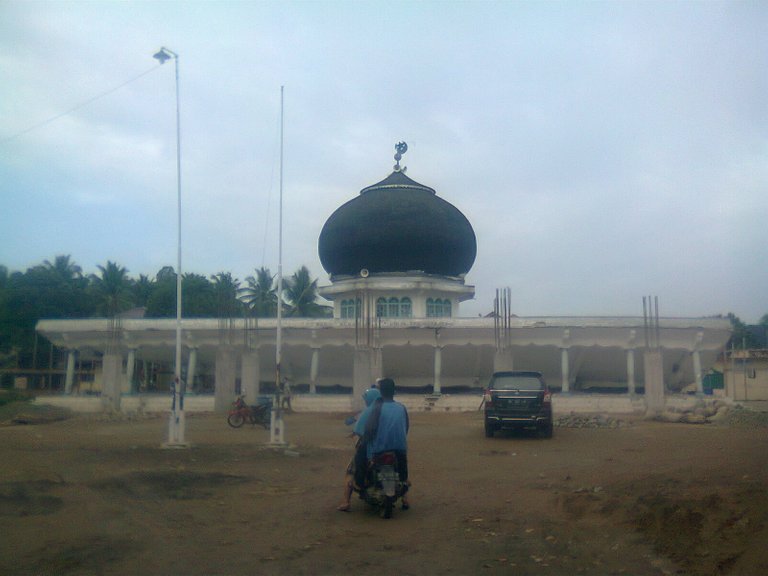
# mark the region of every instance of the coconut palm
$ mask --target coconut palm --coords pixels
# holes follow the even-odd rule
[[[276,288],[273,286],[274,278],[269,269],[262,266],[262,267],[256,270],[256,276],[250,276],[246,277],[247,286],[240,290],[240,298],[248,307],[255,317],[275,317],[277,313],[277,301]]]
[[[97,265],[100,275],[91,275],[91,288],[97,299],[99,311],[110,318],[132,306],[133,300],[131,290],[131,281],[127,274],[128,270],[114,262],[108,261],[106,266]]]
[[[52,263],[46,259],[43,264],[32,267],[23,275],[24,290],[28,296],[36,301],[37,312],[43,317],[80,318],[93,314],[93,305],[87,291],[88,279],[83,276],[81,267],[73,262],[69,255],[57,255]]]
[[[146,307],[154,287],[153,281],[146,275],[140,274],[138,279],[132,284],[132,289],[135,305]]]
[[[57,278],[66,283],[70,283],[82,277],[82,271],[81,267],[72,261],[70,255],[57,255],[53,263],[48,260],[44,260],[43,268]]]
[[[242,304],[237,298],[240,287],[240,283],[238,279],[234,278],[230,272],[221,272],[211,276],[216,301],[217,311],[217,316],[221,318],[231,318],[240,315],[242,308]]]
[[[300,317],[317,317],[326,316],[326,308],[316,303],[317,295],[317,279],[311,281],[310,272],[306,266],[302,266],[289,278],[284,289],[284,297],[289,306],[287,313],[288,316]]]

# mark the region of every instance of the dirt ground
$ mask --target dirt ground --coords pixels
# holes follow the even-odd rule
[[[178,575],[469,574],[702,574],[768,574],[768,429],[763,425],[714,426],[635,421],[620,428],[557,428],[551,441],[513,433],[485,439],[480,413],[411,415],[410,461],[412,508],[384,521],[355,499],[350,514],[335,511],[342,494],[343,471],[353,449],[341,414],[291,414],[286,417],[286,438],[292,445],[289,451],[266,449],[269,432],[258,428],[230,429],[222,415],[188,415],[186,430],[191,449],[161,449],[168,425],[166,416],[125,421],[83,415],[45,424],[0,426],[0,574],[39,575]]]

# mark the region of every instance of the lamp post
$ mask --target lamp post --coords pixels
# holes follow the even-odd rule
[[[171,447],[185,447],[184,433],[185,429],[184,400],[186,383],[181,381],[181,329],[182,307],[182,282],[181,211],[181,147],[179,93],[179,73],[178,54],[162,46],[159,51],[152,56],[162,64],[171,59],[175,61],[176,124],[177,189],[177,250],[176,291],[176,322],[174,379],[172,383],[172,391],[173,397],[169,425],[168,441],[165,445]]]
[[[282,412],[283,379],[281,371],[282,345],[282,289],[283,285],[282,268],[283,238],[283,137],[284,115],[283,97],[284,87],[281,86],[280,101],[281,105],[280,124],[280,176],[278,253],[277,319],[276,328],[276,391],[271,415],[270,428],[270,445],[276,447],[285,446],[283,411]]]

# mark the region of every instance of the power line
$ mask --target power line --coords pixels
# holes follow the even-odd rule
[[[131,83],[154,71],[162,65],[156,65],[151,68],[109,90],[95,96],[71,108],[64,112],[58,114],[5,138],[0,139],[0,144],[3,144],[44,126],[85,107],[90,104],[104,97],[113,93]]]

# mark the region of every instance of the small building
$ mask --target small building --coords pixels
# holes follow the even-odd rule
[[[724,369],[725,395],[736,401],[768,401],[768,349],[747,349],[745,350],[729,350],[725,356]]]

